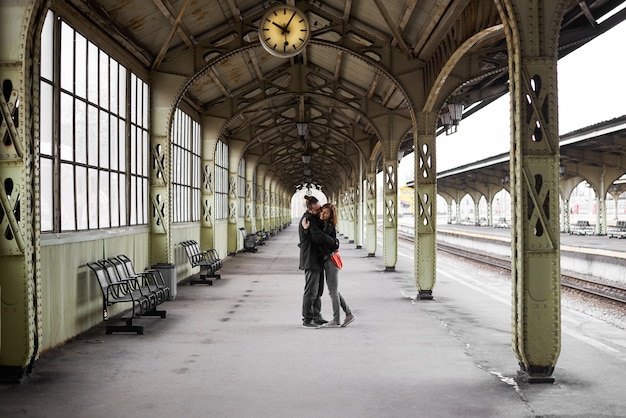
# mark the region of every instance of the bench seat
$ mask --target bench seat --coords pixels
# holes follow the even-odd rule
[[[199,284],[207,284],[210,286],[214,284],[212,279],[219,280],[222,276],[216,272],[222,267],[223,263],[215,249],[201,250],[198,243],[194,240],[189,240],[181,242],[181,244],[185,250],[191,266],[200,268],[200,272],[199,279],[190,279],[190,285]]]
[[[107,325],[106,330],[106,334],[111,334],[115,332],[131,332],[139,334],[143,334],[143,327],[139,326],[133,325],[133,320],[142,316],[159,316],[165,319],[165,311],[159,311],[155,308],[159,305],[159,299],[157,294],[148,290],[141,284],[137,278],[121,277],[117,274],[115,265],[103,260],[95,262],[88,262],[87,267],[92,270],[99,284],[103,300],[103,321],[109,321],[110,317],[108,311],[108,307],[116,304],[123,303],[129,305],[128,310],[121,315],[121,319],[125,321],[125,325]]]

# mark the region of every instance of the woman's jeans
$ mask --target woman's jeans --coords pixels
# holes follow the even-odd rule
[[[329,257],[324,263],[324,270],[326,278],[326,283],[331,300],[333,309],[333,321],[337,324],[341,324],[340,319],[340,306],[346,314],[346,316],[351,315],[350,309],[341,295],[338,291],[338,274],[339,270]]]

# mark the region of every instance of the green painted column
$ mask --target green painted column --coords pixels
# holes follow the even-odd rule
[[[206,116],[202,118],[202,169],[201,212],[200,248],[216,248],[215,243],[215,207],[216,203],[215,188],[215,160],[216,148],[220,129],[223,124],[223,119]]]
[[[266,176],[264,182],[265,186],[264,187],[264,196],[263,203],[264,209],[263,207],[264,212],[263,217],[264,215],[264,227],[268,235],[272,231],[271,216],[271,181],[269,177],[270,176]]]
[[[557,65],[558,29],[560,24],[563,5],[555,2],[542,2],[539,7],[529,7],[523,0],[514,0],[518,7],[510,9],[497,2],[505,27],[509,49],[509,71],[511,79],[511,157],[512,225],[511,229],[513,301],[512,305],[513,349],[519,362],[521,371],[533,382],[553,381],[552,375],[560,352],[561,334],[560,301],[559,173],[559,159]],[[515,16],[507,15],[512,9],[516,12]]]
[[[185,81],[185,77],[156,72],[150,75],[151,113],[151,160],[150,185],[149,192],[151,207],[149,211],[150,221],[150,264],[173,262],[173,245],[171,241],[171,217],[172,213],[171,194],[171,175],[172,159],[170,133],[172,117],[175,111],[174,100],[180,88]]]
[[[392,158],[387,157],[384,162],[383,175],[384,180],[383,203],[383,257],[386,271],[394,271],[397,263],[397,230],[397,202],[398,198],[397,191],[397,170],[398,164],[396,154]]]
[[[244,225],[248,234],[252,233],[253,227],[256,228],[255,214],[256,212],[256,202],[254,198],[255,191],[254,182],[254,171],[253,167],[248,167],[248,164],[246,164],[246,177],[245,200],[245,204]],[[249,164],[251,166],[253,165]]]
[[[367,252],[369,257],[375,256],[377,247],[377,218],[376,195],[377,192],[376,187],[376,174],[375,170],[369,170],[366,175],[365,205],[366,239],[365,243]]]
[[[357,183],[355,190],[356,195],[355,200],[355,229],[356,227],[355,244],[357,249],[361,249],[363,242],[363,181],[362,174],[360,174]]]
[[[238,244],[238,237],[241,233],[238,229],[238,205],[237,182],[238,177],[237,168],[238,158],[229,158],[228,183],[228,215],[227,238],[228,241],[227,246],[229,254],[235,254],[239,251]]]
[[[415,163],[415,196],[415,248],[414,265],[419,299],[432,299],[434,286],[436,281],[436,228],[437,212],[436,208],[437,196],[436,173],[436,140],[435,131],[436,115],[420,115],[418,126],[418,132],[414,135]]]
[[[264,196],[265,192],[264,187],[264,177],[263,173],[266,169],[266,165],[258,164],[256,171],[256,194],[255,198],[256,202],[256,227],[257,231],[261,231],[266,230],[265,224],[264,211]]]
[[[347,228],[349,243],[353,243],[355,242],[357,222],[356,224],[356,203],[355,198],[356,194],[354,185],[350,185],[347,190],[346,202],[347,216],[348,228]]]
[[[0,94],[0,156],[0,263],[1,268],[0,283],[2,294],[0,306],[0,382],[18,382],[30,369],[37,358],[45,336],[42,330],[41,262],[39,220],[40,212],[38,202],[40,198],[39,163],[37,158],[39,146],[39,68],[36,64],[40,56],[40,33],[45,13],[36,9],[44,7],[38,2],[16,0],[11,2],[3,2],[0,6],[0,23],[3,29],[0,80],[2,87]]]

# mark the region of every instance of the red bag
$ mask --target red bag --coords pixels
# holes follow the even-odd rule
[[[340,269],[342,269],[343,263],[340,255],[338,250],[336,251],[330,255],[330,258],[336,266]]]

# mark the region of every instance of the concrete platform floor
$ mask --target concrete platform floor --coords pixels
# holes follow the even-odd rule
[[[413,301],[416,291],[413,276],[412,248],[402,243],[396,272],[385,272],[381,256],[368,258],[366,252],[342,239],[344,268],[340,274],[340,290],[358,318],[348,328],[303,330],[300,317],[304,277],[298,266],[297,229],[295,224],[269,240],[257,253],[242,253],[225,261],[221,279],[214,286],[179,284],[176,300],[165,303],[167,319],[143,318],[135,322],[145,326],[145,335],[104,334],[104,323],[59,348],[43,354],[32,375],[20,385],[0,385],[0,417],[416,417],[626,417],[625,379],[626,375],[626,332],[598,320],[563,308],[562,352],[551,384],[530,384],[516,381],[518,365],[511,349],[510,285],[504,272],[485,270],[443,254],[438,255],[438,276],[433,301]],[[330,299],[323,295],[323,316],[331,317]]]

